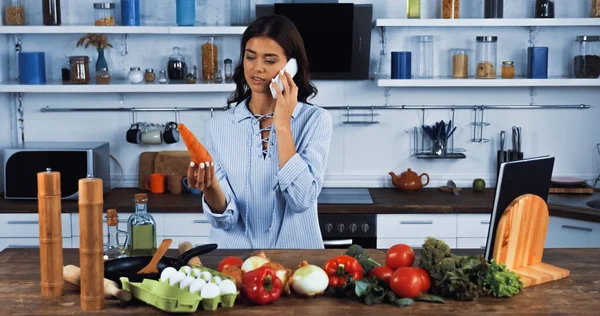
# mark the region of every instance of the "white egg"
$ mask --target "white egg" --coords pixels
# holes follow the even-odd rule
[[[201,274],[201,270],[197,268],[193,268],[189,274],[187,275],[193,276],[195,278],[199,278]]]
[[[181,267],[179,271],[183,272],[187,275],[189,275],[192,269],[190,266],[185,266]]]
[[[180,282],[186,277],[185,273],[184,273],[180,271],[176,271],[176,272],[172,274],[169,280],[170,285],[172,286]]]
[[[217,276],[214,276],[212,277],[210,282],[215,284],[218,285],[222,282],[222,281],[221,277]]]
[[[233,294],[237,293],[237,289],[235,283],[232,281],[228,279],[223,279],[219,284],[219,289],[221,294]]]
[[[190,276],[186,276],[180,283],[180,289],[184,289],[189,286],[190,286],[192,282],[196,280],[194,277]]]
[[[220,295],[220,291],[218,286],[216,284],[212,283],[208,283],[202,288],[201,293],[201,298],[206,299],[211,299],[216,297]]]
[[[171,267],[168,267],[162,270],[160,280],[162,282],[165,282],[170,279],[170,276],[177,271],[175,268]]]
[[[195,293],[199,291],[206,285],[206,281],[202,279],[196,279],[190,284],[190,288],[189,289],[191,293]]]
[[[203,273],[202,271],[199,278],[203,279],[207,282],[211,282],[210,281],[212,277],[212,274],[211,273],[207,271],[203,271]]]

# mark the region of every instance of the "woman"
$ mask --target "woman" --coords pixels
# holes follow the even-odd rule
[[[291,21],[283,16],[268,16],[255,20],[242,35],[240,62],[234,72],[236,90],[228,100],[228,105],[237,105],[210,120],[206,126],[204,144],[214,159],[214,163],[191,164],[188,170],[189,185],[203,191],[202,207],[212,227],[211,241],[217,243],[220,248],[260,249],[275,248],[294,248],[307,249],[324,248],[317,213],[317,198],[321,190],[331,142],[332,128],[331,116],[326,110],[309,104],[307,99],[316,95],[317,89],[310,83],[308,62],[301,36]],[[282,75],[283,91],[271,80],[284,68],[290,58],[295,58],[299,66],[294,80],[287,72]],[[270,85],[278,92],[275,100],[271,94]]]

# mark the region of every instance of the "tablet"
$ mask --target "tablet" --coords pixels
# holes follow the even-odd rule
[[[490,222],[485,252],[485,257],[488,261],[492,259],[496,232],[498,223],[505,210],[513,200],[522,195],[527,194],[535,194],[547,202],[548,193],[550,188],[554,162],[555,158],[547,156],[533,158],[510,162],[506,162],[501,164]]]

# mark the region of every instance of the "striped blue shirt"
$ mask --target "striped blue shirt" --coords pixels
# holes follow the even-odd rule
[[[268,142],[267,150],[263,152],[263,140],[259,121],[249,110],[246,101],[210,119],[206,127],[204,144],[212,156],[215,164],[215,175],[226,196],[227,206],[223,214],[213,213],[203,197],[202,202],[203,210],[212,226],[210,241],[218,244],[219,248],[256,249],[282,248],[293,249],[320,249],[324,248],[319,226],[317,208],[317,198],[321,192],[332,136],[332,120],[329,112],[319,107],[298,102],[293,112],[291,120],[291,130],[297,152],[280,169],[277,145],[277,131],[273,128],[268,138],[264,141]]]

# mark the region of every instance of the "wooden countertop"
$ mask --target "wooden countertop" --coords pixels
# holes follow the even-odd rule
[[[491,213],[495,191],[494,189],[487,189],[483,192],[475,192],[470,189],[464,189],[458,198],[451,194],[441,192],[434,188],[429,188],[414,192],[402,192],[394,188],[369,188],[374,204],[369,205],[359,204],[318,204],[319,213],[365,213],[388,214],[423,213]],[[200,204],[201,195],[184,194],[178,195],[148,193],[148,212],[153,213],[193,213],[202,211]],[[133,209],[133,195],[142,191],[136,188],[118,188],[111,191],[104,196],[104,208],[115,208],[122,213]],[[600,222],[600,210],[550,204],[550,215],[581,220]],[[37,213],[37,200],[7,200],[0,197],[0,213]],[[62,200],[63,213],[78,213],[78,200]],[[583,198],[590,198],[586,194]]]
[[[516,296],[508,299],[484,298],[474,302],[461,302],[447,299],[445,304],[418,302],[409,307],[401,308],[386,304],[368,306],[346,298],[320,297],[309,299],[294,297],[283,297],[270,305],[262,306],[254,306],[239,304],[230,309],[219,308],[215,313],[251,316],[252,315],[370,315],[427,314],[441,315],[446,314],[463,315],[526,314],[595,314],[600,308],[598,297],[600,290],[600,249],[546,249],[544,255],[544,262],[571,270],[571,277],[528,288]],[[62,297],[54,298],[41,298],[40,287],[39,251],[35,249],[5,249],[0,254],[0,315],[24,314],[29,315],[77,315],[84,314],[80,307],[79,288],[65,283]],[[267,256],[289,268],[294,268],[303,260],[322,266],[327,259],[339,254],[341,250],[276,250],[266,251]],[[137,302],[127,306],[120,306],[117,300],[106,300],[104,310],[90,313],[95,315],[124,314],[146,315],[163,313],[154,307]],[[201,257],[203,264],[214,269],[222,258],[229,255],[248,256],[249,250],[217,250]],[[77,249],[64,249],[64,264],[79,264],[79,254]],[[379,262],[384,262],[384,251],[370,250],[373,258]],[[466,251],[457,250],[455,254],[475,254],[480,250]],[[178,255],[173,249],[167,254],[173,256]]]

